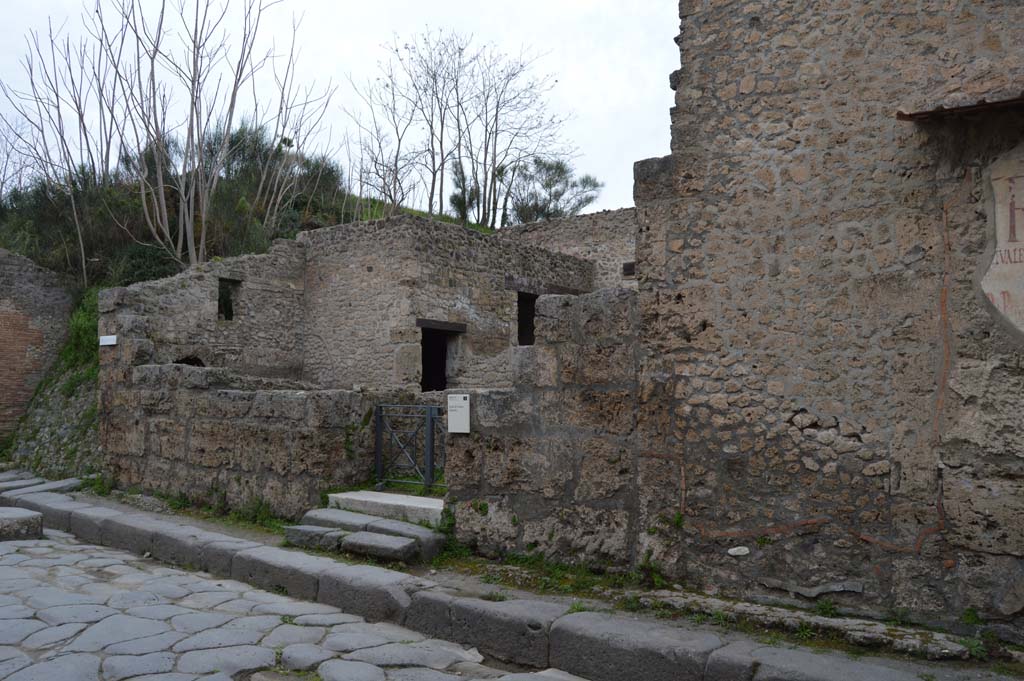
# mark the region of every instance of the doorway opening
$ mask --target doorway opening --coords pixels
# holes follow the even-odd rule
[[[421,319],[416,321],[421,330],[421,388],[423,392],[442,391],[448,388],[449,366],[451,358],[455,356],[455,350],[459,335],[465,332],[467,325],[455,323]]]

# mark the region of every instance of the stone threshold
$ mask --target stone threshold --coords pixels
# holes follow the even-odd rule
[[[279,548],[196,527],[73,500],[68,494],[49,490],[69,491],[77,486],[77,479],[1,492],[0,505],[25,508],[43,513],[44,526],[69,533],[87,542],[125,550],[182,567],[232,579],[297,598],[331,605],[374,622],[386,620],[430,636],[473,646],[495,659],[537,669],[554,668],[595,681],[642,678],[654,681],[722,681],[740,679],[767,681],[798,678],[804,681],[832,681],[857,678],[878,681],[919,681],[925,671],[938,680],[946,676],[943,669],[883,660],[853,660],[837,654],[776,647],[699,630],[605,613],[572,611],[564,605],[533,599],[496,601],[460,596],[435,582],[401,572],[373,566],[341,563],[333,559]]]

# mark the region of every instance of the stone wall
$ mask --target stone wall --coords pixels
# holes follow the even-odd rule
[[[590,563],[598,567],[628,569],[634,561],[641,518],[636,436],[638,361],[635,331],[638,326],[636,293],[625,289],[607,289],[583,296],[542,296],[538,302],[537,344],[515,349],[515,389],[472,392],[473,435],[448,435],[448,505],[455,514],[457,537],[486,553],[538,551],[555,560]]]
[[[594,262],[596,267],[595,288],[618,287],[636,288],[636,277],[624,270],[624,265],[635,263],[637,222],[635,208],[626,208],[503,228],[497,232],[497,237],[544,248],[548,250],[573,256]]]
[[[293,518],[320,504],[320,492],[333,488],[357,485],[370,479],[373,468],[372,409],[376,403],[409,398],[391,394],[306,389],[281,379],[264,379],[239,375],[226,370],[176,365],[144,365],[131,368],[131,382],[106,396],[100,431],[107,463],[106,470],[121,486],[186,497],[196,502],[238,509],[261,502],[277,515]]]
[[[27,259],[0,248],[0,440],[11,433],[26,410],[37,385],[56,358],[65,338],[73,300],[65,284],[56,274],[35,265]]]
[[[449,387],[498,387],[511,385],[510,353],[517,336],[516,291],[539,293],[592,290],[595,266],[588,262],[523,244],[505,242],[469,229],[410,216],[307,232],[298,236],[308,252],[306,316],[306,380],[321,386],[343,388],[359,386],[415,389],[420,381],[421,350],[418,318],[466,325],[466,331],[458,339],[450,369]]]
[[[517,290],[538,293],[591,289],[595,272],[592,263],[525,245],[505,242],[456,226],[415,218],[399,218],[302,233],[295,242],[276,241],[269,253],[203,264],[172,278],[104,291],[100,295],[100,334],[117,336],[117,344],[100,348],[100,434],[107,470],[121,485],[235,507],[263,501],[276,513],[292,517],[317,504],[322,490],[366,482],[373,463],[371,411],[376,404],[426,400],[420,394],[421,343],[417,319],[464,324],[452,361],[450,386],[511,386],[512,348],[516,338]],[[224,283],[230,297],[231,319],[225,318]]]
[[[245,256],[198,265],[177,276],[102,291],[100,295],[100,334],[118,336],[118,345],[102,351],[105,367],[184,362],[228,369],[249,375],[301,379],[303,366],[303,324],[305,249],[301,243],[278,239],[266,255]],[[225,319],[219,303],[222,279],[230,289],[232,320]]]
[[[1024,57],[1017,34],[1024,20],[1024,5],[1014,1],[929,3],[816,1],[800,3],[736,3],[684,0],[680,44],[683,69],[672,77],[678,103],[672,114],[673,156],[637,164],[638,258],[643,355],[639,430],[644,441],[657,442],[666,466],[650,505],[658,513],[682,512],[680,530],[641,538],[654,559],[692,587],[738,595],[787,599],[797,593],[828,595],[846,606],[882,614],[895,608],[931,622],[955,620],[965,609],[1018,625],[1024,606],[1024,490],[1020,489],[1022,335],[1007,326],[978,286],[993,236],[985,168],[1024,140],[1024,115],[1011,109],[920,124],[898,121],[895,114],[995,98],[1024,81]],[[726,553],[738,545],[751,551],[739,559]]]

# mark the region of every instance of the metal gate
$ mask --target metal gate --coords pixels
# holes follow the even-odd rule
[[[442,480],[445,462],[443,412],[443,407],[420,405],[378,405],[375,409],[375,461],[377,482],[381,485],[388,482],[419,483],[428,487],[444,485],[437,480]]]

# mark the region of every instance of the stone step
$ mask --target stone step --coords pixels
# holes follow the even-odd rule
[[[21,478],[0,482],[0,492],[41,485],[47,482],[45,479],[30,477],[28,478]]]
[[[442,534],[419,525],[335,509],[314,509],[303,516],[301,524],[286,529],[286,539],[295,546],[325,550],[338,550],[339,543],[347,532],[366,532],[414,540],[418,557],[424,560],[430,560],[443,550],[447,538]]]
[[[21,470],[10,470],[0,473],[0,482],[7,482],[20,479],[34,477],[32,474]]]
[[[435,527],[440,524],[444,507],[443,499],[370,491],[355,491],[328,495],[330,507],[350,511],[396,520],[414,523],[426,522]]]
[[[285,527],[285,536],[289,545],[303,548],[332,551],[343,551],[388,560],[398,560],[411,563],[422,556],[418,539],[368,531],[348,532],[328,527],[307,525]]]
[[[352,532],[362,531],[370,524],[381,519],[370,515],[332,508],[321,508],[308,511],[301,520],[301,525],[312,525],[340,529]]]
[[[38,539],[42,538],[42,523],[43,515],[38,512],[20,508],[4,507],[0,509],[0,541],[23,540]]]
[[[388,560],[397,560],[407,562],[413,562],[418,554],[418,545],[416,539],[381,534],[374,532],[361,531],[346,535],[341,541],[341,549],[348,552]]]

